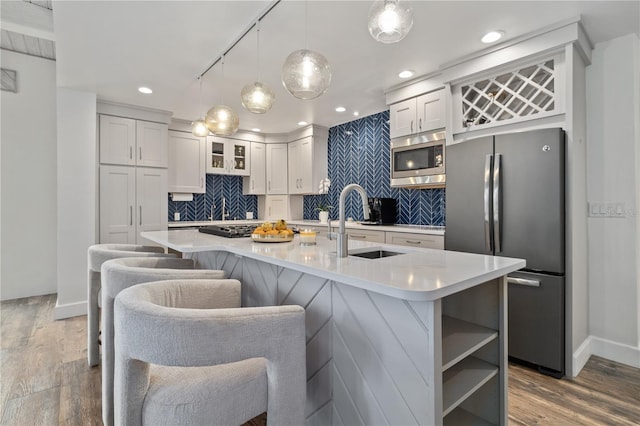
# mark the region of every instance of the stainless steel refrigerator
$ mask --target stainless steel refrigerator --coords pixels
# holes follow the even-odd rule
[[[446,147],[446,216],[445,249],[459,251],[526,259],[526,267],[508,276],[508,327],[509,357],[529,363],[543,373],[558,377],[564,376],[565,322],[565,139],[563,130],[555,128],[477,138]]]

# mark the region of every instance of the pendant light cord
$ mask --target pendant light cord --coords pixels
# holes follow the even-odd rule
[[[260,21],[259,19],[256,23],[257,43],[257,82],[260,82],[260,53]]]
[[[305,1],[305,49],[308,49],[308,1],[309,0]]]

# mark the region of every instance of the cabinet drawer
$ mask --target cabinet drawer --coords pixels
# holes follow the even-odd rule
[[[361,230],[347,229],[346,232],[349,239],[364,241],[374,242],[381,243],[385,243],[385,235],[384,231],[377,231]]]
[[[409,233],[386,232],[386,243],[388,244],[437,249],[444,249],[444,237],[440,235],[419,234]]]

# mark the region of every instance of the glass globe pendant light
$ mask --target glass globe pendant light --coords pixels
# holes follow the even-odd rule
[[[372,5],[369,13],[368,28],[371,35],[375,40],[386,44],[398,42],[404,38],[412,28],[413,22],[413,12],[411,7],[406,0],[377,0]]]
[[[303,49],[292,52],[286,59],[282,68],[282,82],[287,91],[295,97],[301,99],[313,99],[318,97],[324,93],[330,84],[331,80],[331,70],[328,61],[322,54],[306,49]]]
[[[313,99],[318,97],[324,93],[330,85],[331,79],[331,69],[328,61],[322,54],[305,48],[291,53],[286,59],[283,65],[281,74],[282,82],[286,90],[295,97],[301,99]],[[307,4],[305,2],[305,11],[306,31],[308,31]],[[305,32],[305,47],[307,36]]]
[[[257,42],[257,57],[258,81],[245,85],[241,92],[241,101],[244,108],[253,113],[260,114],[266,113],[272,106],[275,100],[275,95],[269,87],[259,82],[260,62],[259,63],[260,45],[259,46],[260,35],[259,20],[256,24]]]
[[[204,137],[208,135],[209,131],[203,118],[201,117],[191,123],[192,134],[197,137]],[[198,108],[202,108],[202,76],[199,76],[198,78],[200,86],[199,91],[199,104]]]
[[[239,118],[236,112],[228,106],[223,104],[221,105],[217,105],[208,110],[205,120],[205,123],[210,132],[218,136],[229,136],[235,134],[239,127]],[[224,55],[222,58],[222,78],[224,83]]]

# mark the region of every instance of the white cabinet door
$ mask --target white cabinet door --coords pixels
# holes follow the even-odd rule
[[[266,148],[265,144],[257,142],[251,142],[250,147],[250,176],[243,178],[243,194],[248,195],[262,195],[266,193]]]
[[[136,176],[134,167],[103,165],[100,169],[100,243],[114,243],[133,244],[136,240],[135,227],[136,187],[135,180]],[[163,197],[166,201],[166,193]]]
[[[207,136],[207,162],[206,173],[247,176],[250,176],[250,142],[219,137],[217,136]]]
[[[271,221],[275,221],[281,219],[287,219],[289,215],[288,196],[286,195],[275,195],[273,196],[267,196],[266,199],[265,220]]]
[[[153,167],[160,167],[164,168],[168,167],[168,125],[164,124],[138,120],[136,123],[136,163],[138,166]]]
[[[205,138],[193,136],[191,133],[176,131],[169,131],[169,158],[168,181],[168,192],[201,193],[206,193],[205,164],[206,142]]]
[[[316,193],[313,182],[314,170],[317,166],[314,163],[314,142],[313,137],[309,136],[289,144],[288,151],[289,158],[288,162],[289,168],[289,194],[305,194]]]
[[[250,154],[251,150],[250,145],[251,143],[247,141],[229,140],[226,145],[225,157],[227,162],[229,171],[228,173],[232,175],[246,176],[250,176],[251,159]]]
[[[137,199],[136,243],[141,244],[142,240],[139,235],[142,231],[149,231],[166,230],[168,219],[167,192],[167,169],[145,168],[138,167],[136,170],[136,201]]]
[[[390,138],[394,138],[409,135],[415,133],[417,128],[416,117],[416,98],[412,98],[392,105],[390,105]]]
[[[445,90],[443,89],[438,91],[419,96],[417,99],[418,128],[418,132],[433,130],[443,128],[445,127],[445,116],[446,112],[445,103]]]
[[[136,161],[135,153],[136,137],[136,121],[132,119],[105,115],[100,115],[99,119],[100,163],[111,164],[130,165],[134,165]]]
[[[288,164],[288,149],[287,144],[266,144],[266,156],[267,194],[287,194]]]

